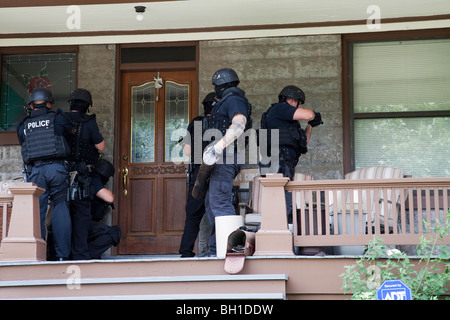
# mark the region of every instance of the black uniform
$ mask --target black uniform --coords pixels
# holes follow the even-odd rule
[[[91,259],[100,259],[103,253],[112,246],[116,246],[120,243],[121,231],[118,226],[109,226],[99,221],[103,219],[108,207],[113,207],[114,206],[95,196],[104,186],[107,180],[105,181],[101,181],[102,177],[95,173],[91,175],[91,195],[93,199],[91,201],[91,213],[92,219],[89,226],[88,233],[88,238],[87,240],[89,255]]]
[[[91,174],[90,193],[91,197],[91,213],[92,219],[89,225],[87,242],[90,259],[101,259],[101,255],[112,246],[116,246],[120,243],[121,231],[118,226],[109,226],[101,222],[109,207],[114,208],[113,203],[108,203],[96,196],[97,192],[103,189],[109,178],[101,175],[94,171]],[[50,245],[47,247],[48,255],[48,260],[55,260],[55,256],[54,247]]]
[[[300,155],[307,152],[306,143],[306,136],[304,132],[301,128],[298,120],[293,120],[294,113],[296,112],[297,108],[290,105],[286,102],[280,102],[272,105],[267,112],[265,126],[269,129],[279,129],[279,165],[277,173],[282,173],[284,177],[289,177],[290,180],[293,180],[295,173],[295,168],[298,162]],[[286,200],[288,219],[288,223],[292,223],[292,199],[289,192],[286,195]],[[267,135],[270,136],[270,131]]]
[[[204,199],[197,199],[193,197],[192,192],[200,166],[200,164],[194,162],[195,151],[194,153],[196,140],[194,136],[194,123],[198,126],[202,126],[203,118],[205,117],[200,116],[193,119],[188,126],[187,130],[189,133],[190,141],[184,141],[191,146],[191,162],[189,166],[188,197],[185,209],[186,213],[184,232],[181,241],[179,251],[182,257],[191,257],[195,256],[194,249],[195,242],[200,229],[200,224],[205,212],[205,208]],[[202,141],[202,139],[197,136],[197,141]],[[202,142],[202,152],[204,147]]]
[[[103,137],[100,132],[94,115],[87,115],[81,112],[68,112],[67,115],[75,125],[77,130],[69,142],[72,148],[71,163],[71,172],[77,172],[76,177],[71,187],[70,194],[70,208],[72,219],[72,258],[76,260],[85,259],[90,259],[89,251],[87,242],[88,236],[88,231],[91,221],[90,185],[89,166],[93,165],[98,161],[99,154],[94,145],[103,142]]]

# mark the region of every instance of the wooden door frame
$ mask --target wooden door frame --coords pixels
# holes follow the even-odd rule
[[[180,42],[176,43],[157,43],[135,44],[116,44],[115,90],[114,133],[114,143],[113,162],[115,166],[115,175],[113,181],[113,190],[116,195],[120,189],[121,174],[120,167],[116,165],[121,163],[120,146],[120,139],[115,138],[122,136],[121,127],[121,114],[120,109],[122,96],[121,92],[122,84],[122,73],[127,72],[131,72],[176,71],[189,70],[195,72],[197,81],[197,90],[193,91],[193,101],[199,101],[198,69],[199,57],[199,42]],[[148,63],[121,64],[121,49],[135,47],[168,47],[185,46],[187,45],[196,47],[196,57],[195,61],[176,62]],[[199,103],[190,113],[190,120],[199,114]],[[113,212],[112,221],[112,225],[118,225],[119,215]],[[116,196],[114,202],[114,207],[119,208],[118,200],[120,197]],[[117,255],[117,250],[112,246],[111,255]]]

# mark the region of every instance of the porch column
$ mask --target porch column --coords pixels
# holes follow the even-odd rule
[[[39,196],[44,193],[44,189],[38,187],[33,183],[19,183],[15,186],[8,187],[14,197],[13,204],[7,237],[1,241],[0,252],[0,260],[17,261],[41,261],[46,260],[46,243],[41,237],[40,219],[39,200]]]
[[[261,178],[260,182],[263,186],[261,195],[262,199],[261,204],[261,228],[255,235],[255,251],[254,255],[294,255],[293,250],[293,236],[288,228],[285,197],[285,186],[290,179],[277,174],[275,175],[267,175],[266,178]]]

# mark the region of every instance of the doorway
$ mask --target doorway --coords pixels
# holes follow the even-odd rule
[[[117,250],[117,254],[177,254],[184,226],[187,189],[186,180],[186,166],[178,141],[187,127],[190,120],[197,113],[197,74],[195,70],[182,70],[180,71],[151,71],[139,72],[129,71],[121,73],[120,100],[120,121],[115,121],[120,127],[120,136],[116,136],[118,151],[117,155],[119,172],[117,187],[118,224],[122,231],[122,238]]]

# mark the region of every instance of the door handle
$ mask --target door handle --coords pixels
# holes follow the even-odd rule
[[[123,180],[123,186],[124,190],[123,191],[124,195],[127,195],[127,184],[128,168],[126,167],[122,170]]]

